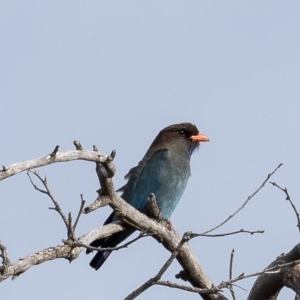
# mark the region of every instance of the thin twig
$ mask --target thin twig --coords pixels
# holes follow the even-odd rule
[[[202,234],[206,234],[213,231],[222,226],[226,223],[231,219],[244,208],[253,197],[262,189],[271,177],[283,164],[281,162],[275,169],[274,171],[269,174],[268,175],[261,185],[252,195],[248,196],[247,200],[231,215],[218,225],[213,228],[202,233]]]
[[[233,248],[230,256],[230,260],[229,275],[229,282],[232,279],[233,265],[234,254],[235,250]],[[233,300],[236,300],[235,293],[233,287],[233,286],[231,283],[229,286],[229,289],[231,293]]]
[[[158,285],[166,286],[168,287],[175,288],[186,291],[195,293],[204,294],[212,294],[222,291],[217,288],[218,287],[213,287],[210,289],[205,289],[189,286],[184,285],[168,281],[166,281],[160,280],[155,283]]]
[[[32,172],[34,171],[29,170],[27,173],[28,176],[32,185],[34,188],[36,190],[42,193],[47,194],[47,191],[44,190],[39,188],[34,182],[30,175],[30,172],[36,175],[37,173],[36,171]],[[45,180],[46,182],[46,178],[44,179],[42,179],[42,181]]]
[[[219,285],[216,287],[220,289],[227,287],[233,283],[246,278],[257,276],[263,274],[267,274],[278,273],[282,267],[293,265],[296,265],[300,263],[300,260],[296,260],[294,261],[282,264],[278,264],[262,271],[251,273],[246,275],[243,273],[240,275],[228,281],[223,282]]]
[[[67,235],[69,239],[76,240],[76,238],[74,230],[72,224],[72,217],[71,212],[69,212],[68,217],[68,235]]]
[[[77,150],[81,151],[84,150],[84,149],[79,140],[74,140],[73,143],[76,149]]]
[[[101,248],[94,247],[78,242],[74,242],[73,245],[75,247],[83,247],[92,251],[102,252],[107,251],[117,251],[121,249],[128,248],[128,246],[140,239],[148,236],[152,236],[153,234],[150,233],[140,232],[140,234],[135,238],[129,241],[122,245],[117,247]]]
[[[53,159],[56,155],[58,151],[59,147],[59,145],[57,145],[54,149],[52,153],[50,155]]]
[[[131,300],[136,298],[137,297],[146,290],[157,283],[161,278],[162,276],[169,267],[176,257],[185,243],[190,239],[190,232],[186,232],[183,236],[180,242],[169,258],[156,275],[152,278],[151,278],[147,281],[141,286],[126,297],[124,300]]]
[[[77,217],[73,226],[73,229],[75,233],[75,231],[77,226],[81,215],[82,215],[84,208],[85,202],[87,202],[83,199],[83,195],[81,193],[81,205],[79,210],[78,213]]]
[[[163,266],[160,270],[156,276],[157,278],[158,276],[159,280],[166,271],[172,263],[177,256],[184,244],[188,242],[190,239],[191,232],[185,232],[180,242],[177,247],[173,252],[170,257]]]
[[[49,208],[57,211],[61,217],[68,231],[69,231],[69,223],[67,218],[63,212],[55,198],[49,188],[48,185],[46,178],[44,180],[37,171],[33,171],[29,170],[27,172],[28,177],[29,177],[32,184],[34,188],[42,193],[47,194],[50,198],[52,201],[54,205],[54,208]],[[42,183],[44,186],[46,190],[39,189],[33,182],[32,177],[31,179],[30,173],[31,173],[37,177]]]
[[[222,282],[218,286],[214,286],[210,289],[201,289],[194,287],[179,284],[168,281],[165,281],[159,280],[154,284],[166,286],[183,290],[196,293],[207,294],[217,293],[218,292],[225,288],[230,288],[234,282],[245,279],[246,278],[257,276],[263,274],[268,274],[277,273],[279,272],[281,267],[284,267],[290,265],[295,265],[299,263],[300,263],[300,260],[296,260],[298,261],[295,261],[283,264],[279,264],[273,267],[271,267],[262,271],[249,274],[246,275],[243,273],[237,277],[232,279],[228,281]],[[125,298],[125,300],[131,299],[135,299],[133,298]]]
[[[205,234],[191,233],[191,238],[199,237],[223,237],[236,234],[243,233],[248,233],[252,235],[258,233],[263,234],[264,232],[264,230],[250,231],[246,231],[248,230],[241,229],[241,230],[228,233],[220,234]]]
[[[296,215],[297,221],[297,226],[300,234],[300,217],[296,207],[291,199],[291,198],[288,192],[287,188],[283,188],[278,185],[278,184],[274,182],[269,182],[274,186],[275,186],[285,193],[286,197],[286,200],[289,201]]]

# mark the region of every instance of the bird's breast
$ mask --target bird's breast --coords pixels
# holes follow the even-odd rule
[[[162,214],[165,219],[169,219],[182,196],[187,184],[188,180],[190,176],[190,167],[189,160],[181,156],[175,155],[170,155],[170,159],[166,162],[166,166],[161,171],[162,184],[160,189],[156,193],[156,197],[158,206]]]
[[[163,150],[156,152],[146,164],[140,174],[133,179],[129,179],[123,194],[122,197],[130,204],[137,209],[143,211],[148,198],[151,193],[155,194],[158,206],[163,218],[170,219],[171,215],[179,201],[185,189],[190,173],[190,168],[189,159],[176,153],[173,153],[167,150]]]

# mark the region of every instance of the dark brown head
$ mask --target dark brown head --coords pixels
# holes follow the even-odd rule
[[[143,158],[136,167],[130,169],[128,173],[125,177],[125,179],[138,176],[145,165],[155,152],[161,150],[165,150],[176,151],[180,155],[188,159],[190,158],[194,150],[198,147],[200,142],[207,142],[209,141],[208,137],[201,133],[199,131],[196,126],[190,123],[181,123],[177,124],[171,125],[161,130],[154,140]],[[121,191],[124,187],[120,189]]]
[[[173,149],[179,152],[183,152],[190,157],[194,150],[198,147],[200,142],[208,142],[209,138],[205,135],[199,132],[196,126],[190,123],[181,123],[177,124],[171,125],[167,127],[160,131],[160,132],[153,142],[150,148],[154,147],[155,148],[160,148]]]

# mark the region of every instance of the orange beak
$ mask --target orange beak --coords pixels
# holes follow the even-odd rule
[[[189,138],[193,141],[191,142],[208,142],[209,140],[209,138],[205,135],[199,132],[197,135],[193,135]]]

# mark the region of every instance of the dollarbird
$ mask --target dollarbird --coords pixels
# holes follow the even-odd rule
[[[161,130],[154,140],[143,158],[136,167],[132,168],[125,177],[129,181],[119,190],[123,192],[121,197],[132,206],[141,212],[146,213],[146,206],[148,197],[151,193],[155,194],[158,208],[163,219],[169,221],[171,216],[181,197],[186,187],[189,178],[191,174],[190,167],[190,159],[195,149],[199,148],[199,143],[209,141],[207,136],[199,132],[196,126],[190,123],[182,123],[169,126]],[[115,247],[132,234],[136,229],[129,227],[124,231],[116,233],[109,237],[93,241],[90,245],[94,247],[106,248]],[[112,252],[110,251],[97,252],[89,265],[96,270],[100,268]],[[119,220],[113,211],[103,225]],[[88,254],[92,250],[87,250]]]

